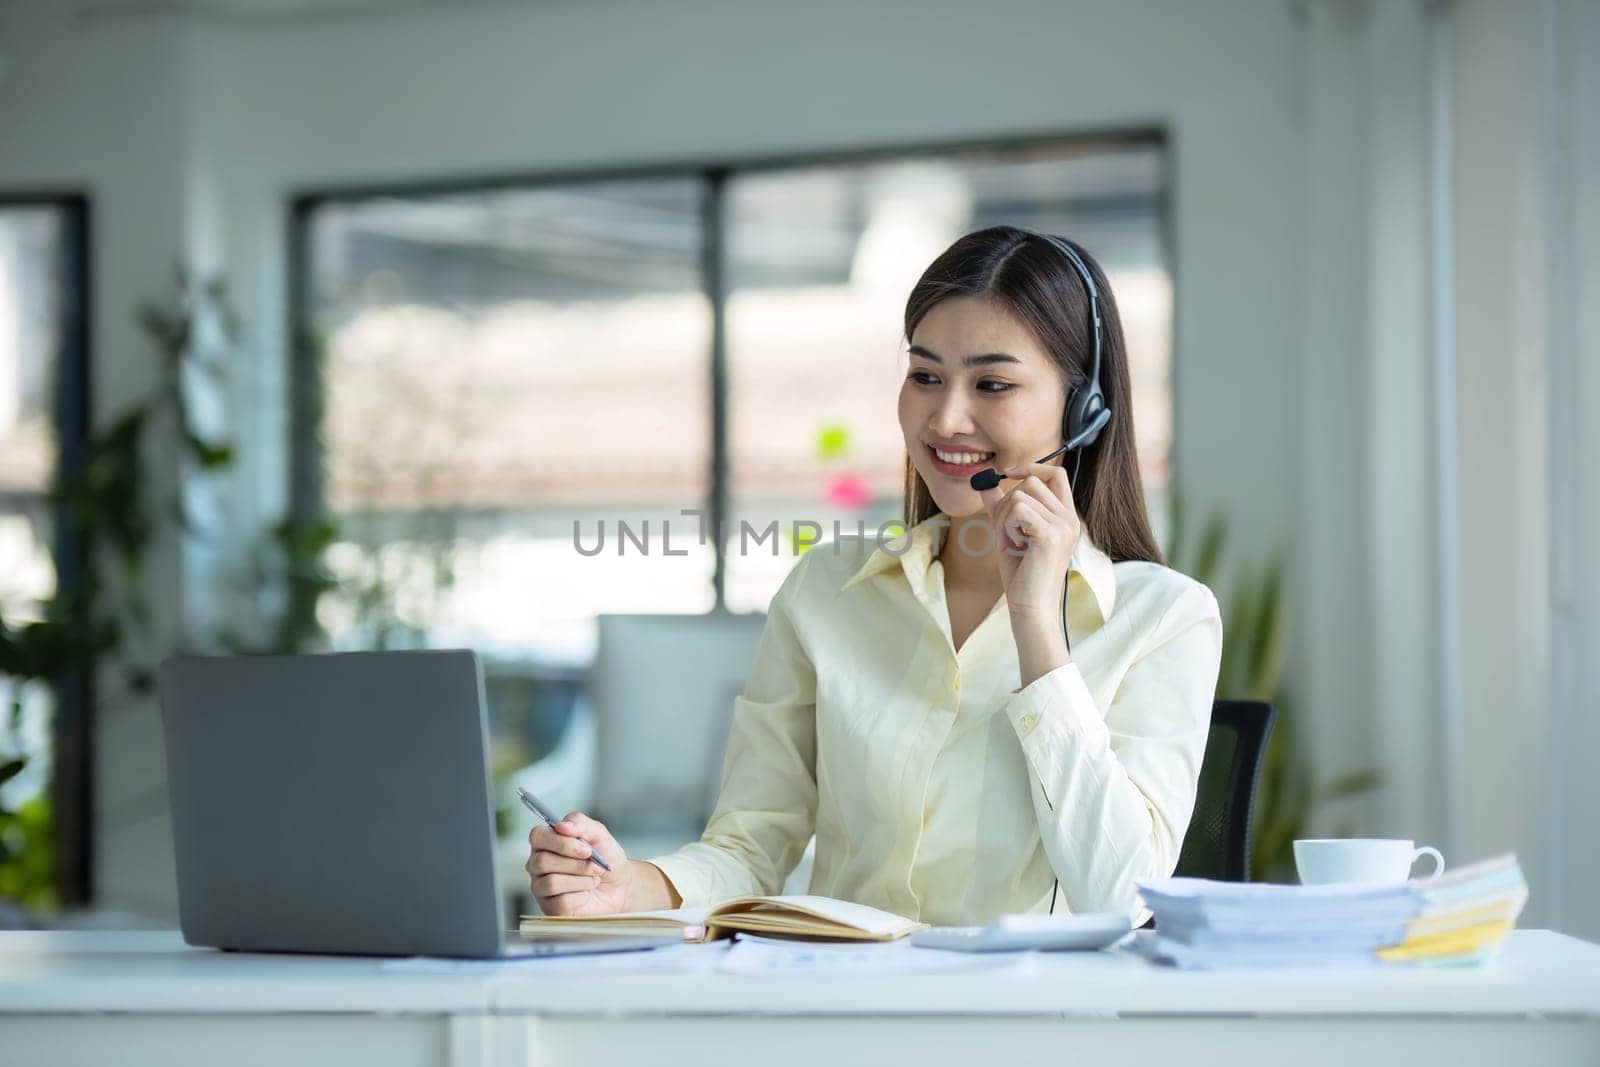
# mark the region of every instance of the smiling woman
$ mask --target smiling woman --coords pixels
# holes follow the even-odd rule
[[[1111,912],[1144,922],[1137,882],[1172,874],[1193,808],[1221,652],[1221,622],[1211,591],[1162,564],[1145,513],[1136,461],[1125,345],[1108,281],[1084,250],[1082,277],[1052,240],[1011,226],[969,233],[936,258],[912,289],[904,320],[911,362],[896,405],[907,457],[909,530],[892,546],[834,543],[805,553],[774,596],[751,678],[736,703],[717,806],[700,840],[652,861],[630,860],[605,826],[579,812],[530,834],[529,882],[545,914],[582,915],[689,905],[778,891],[814,833],[817,847],[809,892],[866,904],[933,924],[972,925],[1017,912]],[[1095,377],[1114,416],[1097,435],[1066,431],[1083,417]],[[992,461],[1006,477],[1005,486],[975,490],[969,476]],[[1070,440],[1074,471],[1031,458],[1061,449]],[[593,848],[613,869],[597,874],[583,859]],[[1090,281],[1102,297],[1096,316],[1088,293]]]
[[[1072,497],[1094,540],[1115,560],[1164,561],[1148,520],[1135,444],[1132,392],[1120,317],[1109,280],[1091,257],[1075,249],[1094,283],[1099,310],[1092,310],[1089,291],[1069,258],[1047,241],[1010,227],[995,227],[963,238],[931,265],[908,299],[905,321],[911,366],[900,400],[900,417],[907,444],[905,513],[909,522],[918,523],[948,504],[960,509],[972,500],[940,499],[933,486],[952,494],[971,489],[970,476],[997,455],[996,466],[1012,466],[1055,450],[1065,438],[1063,417],[1069,392],[1087,389],[1096,377],[1110,413],[1106,431],[1074,454]],[[919,448],[913,448],[908,416],[925,426]],[[963,460],[981,454],[984,459],[962,463],[940,458],[935,449]],[[1103,368],[1096,374],[1092,355],[1099,344]],[[983,437],[991,429],[1002,437]]]

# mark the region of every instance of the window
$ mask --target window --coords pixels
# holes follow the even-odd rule
[[[300,354],[314,398],[297,406],[296,442],[315,442],[318,462],[299,462],[295,495],[303,515],[325,509],[341,530],[328,558],[342,585],[318,611],[337,648],[465,645],[483,650],[494,673],[583,671],[592,657],[599,613],[762,611],[796,557],[788,537],[797,518],[850,530],[900,516],[904,453],[894,410],[905,358],[900,328],[905,298],[921,268],[963,231],[1003,222],[1074,235],[1098,255],[1115,287],[1133,361],[1141,464],[1159,516],[1171,445],[1171,284],[1165,244],[1165,147],[1158,136],[1135,136],[879,155],[842,161],[305,197],[296,212]],[[497,733],[496,766],[508,770],[531,751]],[[741,524],[760,534],[776,521],[780,536],[740,545]],[[722,545],[696,516],[724,515]],[[663,522],[672,527],[671,556],[662,550]]]
[[[323,502],[341,530],[327,557],[341,588],[322,600],[318,615],[337,648],[472,646],[489,660],[491,699],[514,688],[519,706],[528,707],[530,675],[571,688],[569,672],[592,656],[597,615],[610,612],[704,612],[713,608],[713,547],[680,539],[661,555],[661,517],[704,506],[710,450],[706,357],[712,320],[700,280],[702,187],[690,178],[323,202],[305,215],[312,284],[310,314],[320,365]],[[527,764],[549,726],[495,735],[497,769]],[[650,523],[650,552],[617,553],[619,521],[641,534]],[[576,552],[603,539],[606,549],[592,560]]]
[[[51,502],[50,492],[59,474],[75,463],[87,421],[85,282],[86,204],[75,197],[0,198],[0,618],[13,630],[42,619],[47,604],[75,579],[75,555]],[[80,692],[60,690],[56,681],[0,676],[0,766],[22,762],[22,770],[0,781],[0,896],[38,905],[55,901],[57,889],[68,902],[85,901],[88,892],[86,783],[87,731]]]

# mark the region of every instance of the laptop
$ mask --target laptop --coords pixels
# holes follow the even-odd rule
[[[503,929],[495,860],[495,838],[481,663],[472,651],[443,650],[248,657],[173,657],[161,664],[158,678],[167,758],[182,933],[188,944],[247,951],[481,958],[614,951],[672,943],[659,937],[523,943]]]

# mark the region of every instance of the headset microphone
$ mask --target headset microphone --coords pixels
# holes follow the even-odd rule
[[[1035,464],[1046,464],[1062,453],[1078,447],[1086,440],[1092,440],[1110,420],[1112,412],[1108,409],[1102,409],[1094,417],[1092,422],[1077,435],[1049,454],[1036,460]],[[987,468],[972,475],[969,481],[973,489],[981,491],[997,488],[1002,479],[994,468]]]
[[[981,491],[997,488],[1001,480],[1000,474],[993,468],[987,468],[972,475],[969,480],[973,489]],[[1070,443],[1063,445],[1051,453],[1034,462],[1041,464],[1047,463],[1071,447]]]

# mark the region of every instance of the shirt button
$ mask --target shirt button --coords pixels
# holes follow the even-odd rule
[[[1036,717],[1032,714],[1026,714],[1021,721],[1022,725],[1025,732],[1031,731],[1034,727],[1036,723]]]
[[[959,674],[957,674],[954,680],[954,688],[955,692],[960,693],[962,686],[961,678]]]

